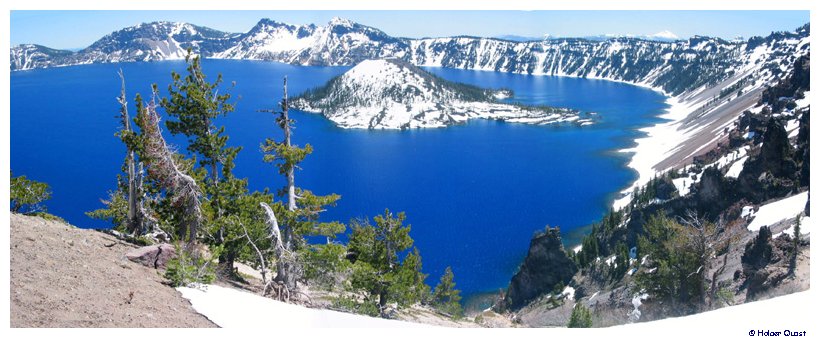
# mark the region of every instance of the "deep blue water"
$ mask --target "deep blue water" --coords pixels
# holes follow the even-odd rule
[[[319,115],[296,112],[295,143],[311,143],[316,151],[306,160],[296,178],[297,185],[321,194],[337,193],[343,196],[338,206],[324,214],[324,219],[346,221],[356,217],[372,217],[386,209],[405,212],[431,284],[435,284],[446,266],[453,266],[457,284],[466,295],[505,287],[525,253],[532,234],[548,224],[561,226],[563,233],[598,220],[607,209],[615,193],[630,183],[636,175],[624,166],[628,159],[615,151],[629,146],[637,134],[635,129],[657,122],[657,116],[665,106],[662,95],[642,88],[607,81],[443,69],[429,69],[444,78],[486,87],[508,87],[516,93],[514,100],[525,103],[563,106],[600,113],[600,123],[588,127],[523,125],[481,120],[443,129],[400,131],[341,130]],[[107,191],[115,188],[115,179],[124,157],[124,146],[113,136],[118,127],[116,98],[120,88],[116,70],[122,68],[126,76],[129,101],[137,91],[149,95],[151,83],[158,83],[163,93],[170,80],[170,71],[184,72],[184,62],[170,62],[91,65],[11,73],[11,167],[14,173],[50,183],[54,196],[47,204],[49,211],[80,227],[106,227],[110,225],[85,217],[84,212],[98,208]],[[270,114],[258,113],[258,109],[272,108],[281,97],[281,76],[288,74],[291,94],[314,87],[345,71],[346,67],[300,67],[267,62],[207,60],[202,64],[212,80],[221,71],[228,85],[235,80],[236,112],[218,122],[225,125],[231,144],[245,146],[237,159],[236,175],[249,178],[251,189],[280,188],[284,183],[273,166],[262,162],[258,144],[266,137],[282,138]],[[184,149],[183,139],[175,138],[178,149]]]

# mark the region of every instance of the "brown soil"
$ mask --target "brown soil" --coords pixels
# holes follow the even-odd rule
[[[163,284],[164,280],[158,271],[129,261],[123,255],[136,246],[119,241],[115,237],[95,231],[79,229],[58,221],[51,221],[38,217],[11,214],[10,227],[10,327],[215,327],[217,326],[193,310],[190,304],[174,288]]]

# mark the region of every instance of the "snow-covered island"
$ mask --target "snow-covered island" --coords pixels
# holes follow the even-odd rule
[[[591,119],[581,117],[578,111],[570,109],[540,106],[535,107],[500,102],[512,94],[509,90],[490,90],[468,85],[447,81],[397,58],[376,60],[365,60],[324,86],[306,92],[292,101],[293,108],[314,113],[321,113],[341,128],[379,129],[437,128],[463,123],[470,119],[480,118],[541,125],[558,123],[591,124]]]

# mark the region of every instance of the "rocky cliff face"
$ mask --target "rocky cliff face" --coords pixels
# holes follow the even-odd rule
[[[547,228],[544,232],[536,235],[531,241],[528,253],[518,272],[514,276],[511,281],[505,297],[504,305],[510,310],[516,310],[524,306],[539,296],[553,290],[558,283],[566,285],[577,271],[576,264],[566,256],[560,237],[560,232],[558,228]]]
[[[235,45],[241,34],[223,32],[205,27],[180,22],[151,22],[125,28],[108,34],[86,48],[76,52],[52,49],[37,45],[23,45],[12,47],[10,55],[11,59],[11,70],[20,70],[97,63],[174,60],[184,58],[189,48],[194,52],[208,57]]]
[[[653,86],[674,95],[704,87],[710,87],[732,77],[745,78],[735,89],[746,90],[778,76],[796,59],[809,52],[809,24],[790,32],[780,32],[743,41],[732,41],[700,36],[668,42],[623,37],[600,40],[570,38],[535,41],[512,41],[492,38],[456,37],[412,39],[392,37],[377,29],[335,17],[326,26],[306,25],[296,26],[264,19],[246,33],[227,33],[185,23],[158,22],[130,27],[110,34],[82,51],[34,54],[25,52],[26,45],[11,48],[11,70],[19,70],[90,63],[134,61],[150,61],[180,58],[189,46],[197,54],[212,58],[268,60],[303,65],[353,65],[364,60],[390,57],[403,59],[415,65],[505,72],[609,79]]]

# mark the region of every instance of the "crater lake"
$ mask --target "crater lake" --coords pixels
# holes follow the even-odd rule
[[[631,147],[641,128],[660,122],[659,116],[667,106],[663,95],[641,87],[611,81],[435,68],[425,69],[446,79],[487,88],[510,88],[516,94],[509,100],[525,104],[567,107],[598,114],[597,124],[586,126],[539,126],[480,120],[446,128],[397,131],[342,130],[320,115],[294,111],[290,116],[296,120],[293,141],[300,146],[309,143],[315,148],[296,174],[296,185],[320,194],[338,193],[342,196],[337,206],[324,213],[321,219],[347,222],[354,218],[371,218],[388,208],[393,212],[405,211],[430,284],[435,284],[447,265],[452,267],[457,285],[466,296],[505,288],[526,253],[532,235],[547,225],[560,226],[566,243],[577,241],[578,229],[602,218],[617,194],[637,177],[626,165],[630,156],[617,150]],[[133,97],[137,93],[150,98],[151,84],[157,82],[161,95],[166,95],[171,71],[186,72],[183,60],[148,63],[101,64],[12,72],[10,86],[11,168],[14,174],[49,183],[54,195],[46,204],[49,211],[82,228],[104,228],[112,225],[87,217],[84,213],[104,206],[100,200],[115,190],[126,148],[114,134],[119,130],[117,97],[120,91],[119,68],[125,73],[129,111],[134,115]],[[203,69],[212,82],[220,72],[225,80],[220,90],[232,92],[237,110],[216,122],[225,126],[230,146],[242,146],[234,173],[239,177],[248,177],[250,190],[279,189],[286,183],[273,165],[263,162],[259,144],[266,138],[282,139],[281,130],[274,125],[274,116],[258,110],[275,108],[282,96],[282,77],[287,75],[291,96],[321,85],[350,67],[307,67],[257,61],[203,60]],[[185,139],[173,136],[168,141],[184,153]]]

